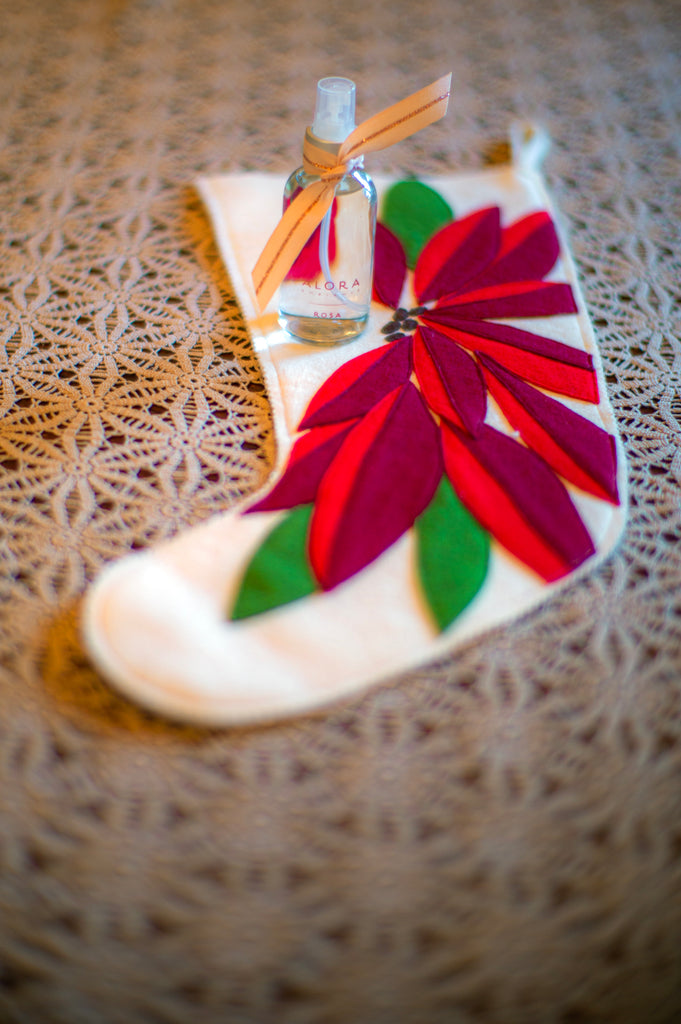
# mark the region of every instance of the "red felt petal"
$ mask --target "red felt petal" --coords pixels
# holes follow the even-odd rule
[[[492,262],[497,253],[501,241],[500,212],[497,206],[477,211],[457,220],[438,231],[426,245],[418,259],[414,274],[414,289],[420,303],[428,302],[443,295],[459,291],[473,278]]]
[[[330,376],[312,398],[299,429],[306,429],[324,424],[352,419],[362,416],[389,392],[409,379],[412,367],[411,354],[411,338],[406,337],[358,356],[343,365]]]
[[[373,289],[374,298],[381,303],[393,309],[399,306],[407,269],[406,256],[403,246],[397,236],[381,223],[377,223],[374,254]]]
[[[349,423],[341,423],[317,428],[299,438],[294,444],[283,474],[269,493],[246,511],[250,512],[270,511],[294,507],[314,501],[321,478],[338,450],[353,424]]]
[[[480,369],[474,359],[449,339],[424,325],[414,335],[414,369],[426,404],[436,413],[467,429],[470,433],[475,433],[483,422],[486,410],[486,390]]]
[[[540,457],[511,438],[486,425],[476,438],[471,438],[443,422],[442,431],[445,467],[452,485],[462,501],[480,523],[511,553],[545,580],[554,581],[569,573],[596,552],[594,546],[563,484]]]
[[[381,554],[407,530],[432,499],[442,474],[442,465],[437,428],[414,384],[409,382],[388,395],[352,429],[323,479],[319,489],[310,529],[310,559],[315,574],[323,589],[332,588],[362,569]]]
[[[618,504],[615,439],[609,433],[555,400],[537,391],[487,357],[480,356],[490,392],[496,400],[513,428],[517,429],[529,447],[538,453],[563,477],[594,496]]]
[[[471,287],[477,288],[516,281],[540,280],[548,274],[556,263],[560,250],[559,243],[553,222],[546,212],[541,211],[522,218],[504,229],[502,235],[500,249],[493,263],[471,282]]]
[[[578,311],[571,288],[567,283],[524,280],[508,283],[498,284],[457,295],[446,295],[441,301],[441,305],[453,311],[457,317],[479,319],[514,317],[533,317],[575,313]]]
[[[527,381],[559,394],[594,403],[598,403],[598,384],[591,356],[585,352],[549,338],[531,333],[509,325],[468,321],[458,318],[453,311],[437,309],[421,316],[422,320],[470,351],[486,353]]]

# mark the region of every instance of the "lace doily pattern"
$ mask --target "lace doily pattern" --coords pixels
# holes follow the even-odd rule
[[[678,206],[681,17],[673,0],[432,2],[253,3],[39,0],[32,4],[1,3],[0,353],[0,1019],[15,1024],[224,1024],[672,1024],[681,1018],[681,399],[681,234]],[[626,538],[607,563],[526,618],[442,660],[323,713],[274,727],[210,732],[170,725],[124,702],[99,679],[82,652],[78,624],[82,592],[104,564],[223,510],[264,482],[274,457],[272,425],[260,368],[191,181],[201,174],[261,168],[287,173],[297,162],[317,78],[336,72],[354,77],[366,113],[453,68],[453,99],[447,120],[371,159],[373,170],[428,175],[502,159],[509,121],[519,116],[543,122],[554,140],[545,170],[581,276],[630,468],[631,508]]]

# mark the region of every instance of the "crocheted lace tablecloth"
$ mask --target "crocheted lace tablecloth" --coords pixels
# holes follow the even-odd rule
[[[0,335],[0,1020],[18,1024],[672,1024],[681,1018],[681,369],[679,162],[681,155],[681,12],[674,0],[530,0],[322,2],[199,0],[1,0]],[[629,463],[631,506],[625,538],[607,562],[520,621],[324,713],[266,727],[210,731],[168,724],[116,696],[88,663],[78,634],[83,592],[105,564],[205,519],[263,484],[273,461],[273,432],[264,381],[192,181],[200,175],[255,169],[286,173],[297,164],[318,77],[343,73],[355,79],[364,116],[451,69],[455,73],[451,109],[445,121],[370,159],[375,172],[439,174],[502,160],[509,122],[526,117],[545,125],[554,141],[544,170],[577,264]]]

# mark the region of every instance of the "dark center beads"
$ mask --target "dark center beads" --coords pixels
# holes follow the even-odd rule
[[[406,334],[413,331],[419,326],[416,317],[427,311],[425,306],[419,306],[408,310],[403,308],[399,308],[394,312],[391,320],[381,328],[381,332],[387,336],[387,340],[394,341],[406,336]]]

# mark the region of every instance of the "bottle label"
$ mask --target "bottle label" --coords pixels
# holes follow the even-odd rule
[[[351,283],[342,280],[337,283],[331,280],[321,281],[317,280],[313,282],[303,282],[302,287],[315,291],[326,291],[331,292],[336,291],[340,292],[344,291],[355,290],[360,287],[359,279],[355,278]]]
[[[297,283],[300,298],[306,306],[308,315],[314,318],[335,319],[342,319],[348,316],[348,305],[342,300],[346,297],[351,300],[360,293],[361,285],[359,278],[332,280],[320,278],[313,281],[302,281]]]

